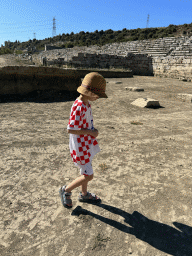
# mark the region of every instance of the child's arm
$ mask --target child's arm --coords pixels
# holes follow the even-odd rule
[[[98,130],[97,129],[93,130],[88,129],[74,130],[67,129],[67,132],[73,134],[80,135],[84,135],[88,134],[94,137],[97,137],[98,135]]]

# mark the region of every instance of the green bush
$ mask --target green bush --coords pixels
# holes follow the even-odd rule
[[[16,50],[15,53],[18,54],[22,54],[24,52],[20,50]]]
[[[141,34],[139,37],[139,40],[145,40],[146,39],[145,35]]]
[[[159,34],[163,33],[165,29],[164,28],[160,28],[157,32],[157,34]]]
[[[154,32],[150,32],[147,36],[148,39],[152,38],[154,34],[152,33]]]
[[[73,48],[75,46],[71,43],[67,43],[66,46],[66,48]]]
[[[13,50],[11,50],[8,48],[1,48],[0,51],[0,55],[7,54],[12,54],[13,52]]]
[[[153,34],[152,38],[155,39],[159,38],[158,37],[158,35],[157,34]]]
[[[41,46],[41,45],[37,47],[37,50],[42,51],[45,49],[45,46]]]

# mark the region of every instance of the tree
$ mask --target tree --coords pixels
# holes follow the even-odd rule
[[[85,35],[85,32],[84,31],[80,31],[79,34],[79,35],[83,36],[81,35]]]
[[[112,34],[113,32],[113,30],[111,29],[107,30],[104,32],[107,34]]]
[[[69,43],[65,45],[67,49],[68,48],[73,48],[74,46],[74,44],[70,43]]]
[[[9,47],[10,41],[9,40],[7,41],[4,42],[5,47]]]

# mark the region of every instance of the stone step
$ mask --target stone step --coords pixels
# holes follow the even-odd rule
[[[159,57],[157,56],[165,57],[167,55],[165,53],[159,54],[157,54],[153,53],[155,54],[150,54],[148,53],[149,56],[153,56],[156,57],[154,56]]]
[[[179,54],[171,54],[172,57],[180,57],[178,56],[183,57],[184,56],[185,57],[192,56],[192,53],[186,54],[181,54],[177,53]]]
[[[159,55],[166,55],[168,53],[164,52],[158,52],[154,51],[156,52],[152,51],[145,51],[146,54]]]

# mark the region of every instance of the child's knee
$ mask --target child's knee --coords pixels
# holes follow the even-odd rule
[[[94,179],[93,178],[93,174],[91,175],[90,176],[90,180]]]
[[[93,178],[93,174],[91,175],[85,176],[85,179],[89,181],[91,181]]]

